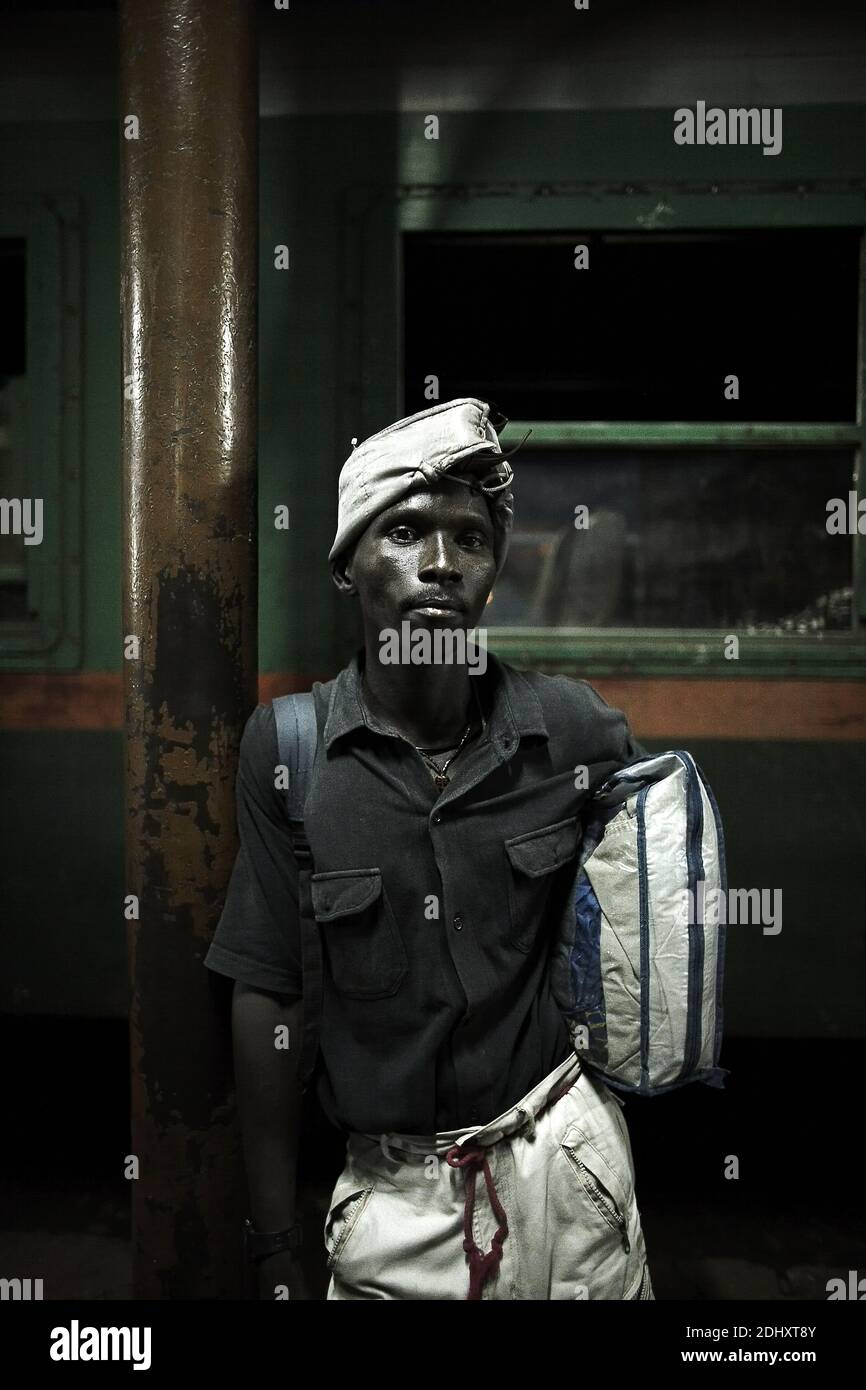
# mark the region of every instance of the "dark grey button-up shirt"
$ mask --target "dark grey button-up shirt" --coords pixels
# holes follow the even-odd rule
[[[320,1098],[333,1123],[354,1131],[428,1134],[491,1120],[510,1107],[566,1057],[571,1046],[564,1021],[549,991],[548,955],[551,937],[573,881],[583,806],[592,790],[611,772],[645,754],[620,712],[609,707],[585,681],[516,670],[489,653],[487,672],[474,677],[488,723],[485,732],[468,743],[449,769],[450,784],[439,794],[419,753],[372,718],[359,688],[364,655],[361,650],[334,680],[312,686],[319,730],[317,755],[304,822],[314,861],[312,899],[324,953]],[[240,847],[222,916],[205,961],[208,967],[250,985],[298,997],[302,992],[297,866],[292,853],[283,792],[274,788],[278,753],[273,707],[260,704],[250,717],[242,740],[237,792]]]

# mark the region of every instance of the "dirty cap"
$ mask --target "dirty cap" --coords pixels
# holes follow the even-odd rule
[[[503,456],[496,431],[490,421],[491,405],[474,398],[461,398],[443,403],[400,420],[358,444],[341,470],[338,488],[338,528],[328,558],[333,573],[338,557],[360,537],[374,518],[411,492],[437,484],[445,475],[479,488],[487,498],[494,530],[494,553],[498,575],[504,562],[513,523],[512,468]],[[499,429],[506,423],[505,417],[497,416]]]

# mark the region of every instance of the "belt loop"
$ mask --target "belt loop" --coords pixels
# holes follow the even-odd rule
[[[524,1116],[524,1121],[521,1128],[525,1133],[526,1139],[531,1141],[535,1139],[536,1131],[536,1117],[531,1109],[527,1111],[524,1107],[518,1107],[518,1114]]]

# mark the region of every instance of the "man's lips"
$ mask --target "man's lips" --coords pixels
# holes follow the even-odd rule
[[[409,611],[433,610],[452,613],[459,613],[463,611],[462,605],[453,600],[421,597],[406,606]]]

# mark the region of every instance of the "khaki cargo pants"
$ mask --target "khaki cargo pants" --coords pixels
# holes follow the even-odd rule
[[[434,1136],[349,1134],[344,1169],[334,1189],[324,1227],[330,1279],[327,1299],[499,1299],[654,1299],[636,1198],[632,1152],[620,1099],[572,1055],[513,1107],[490,1123]]]

